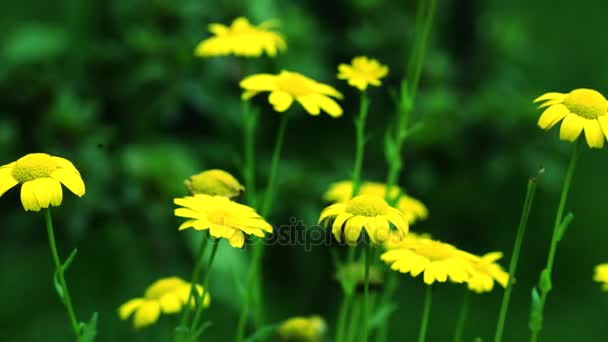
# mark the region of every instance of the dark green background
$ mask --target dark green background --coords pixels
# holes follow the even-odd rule
[[[182,179],[205,168],[223,168],[240,176],[242,148],[239,87],[242,60],[231,58],[195,59],[191,53],[197,42],[209,35],[205,26],[211,22],[227,22],[244,13],[255,22],[279,17],[289,50],[275,59],[265,58],[250,62],[249,70],[274,72],[284,68],[300,72],[337,87],[345,94],[345,116],[335,120],[326,115],[314,117],[294,108],[281,165],[277,206],[269,220],[276,225],[287,224],[292,216],[312,225],[325,204],[319,199],[329,183],[349,176],[354,152],[353,116],[357,108],[357,92],[335,78],[337,64],[361,54],[378,58],[392,69],[384,88],[370,90],[373,101],[369,118],[369,142],[364,169],[365,179],[382,181],[386,174],[382,137],[395,108],[387,91],[397,87],[403,74],[413,35],[415,1],[364,0],[348,1],[275,1],[153,0],[63,1],[8,0],[0,10],[0,163],[6,164],[29,152],[46,152],[71,159],[83,174],[88,193],[81,199],[66,194],[63,205],[54,211],[59,244],[63,257],[76,245],[80,251],[68,274],[76,309],[82,321],[99,311],[99,341],[166,341],[176,320],[163,316],[158,325],[137,332],[117,317],[115,309],[127,299],[140,295],[149,283],[165,275],[189,276],[193,258],[186,238],[194,232],[176,232],[180,220],[173,216],[172,198],[186,194]],[[536,127],[537,112],[531,100],[544,92],[589,87],[608,92],[606,2],[602,0],[476,1],[440,1],[414,115],[425,120],[425,127],[406,143],[401,184],[428,205],[431,219],[414,227],[475,253],[503,250],[508,261],[528,177],[545,167],[526,238],[506,332],[506,341],[522,341],[528,337],[529,293],[544,262],[560,186],[572,145],[558,140],[556,128],[547,134]],[[608,296],[591,280],[594,265],[607,260],[606,202],[608,159],[605,150],[584,150],[567,207],[577,215],[558,251],[553,290],[546,307],[544,341],[604,341],[607,334]],[[41,215],[22,211],[17,190],[11,190],[0,199],[1,230],[0,271],[0,339],[4,341],[69,341],[68,319],[52,287],[52,265]],[[302,246],[271,246],[265,256],[265,291],[270,322],[277,322],[293,315],[322,314],[332,324],[341,297],[328,249],[320,246],[307,253]],[[235,330],[248,253],[231,249],[225,243],[220,250],[209,286],[214,301],[208,314],[214,325],[207,332],[209,340],[231,340]],[[401,275],[397,312],[391,319],[391,341],[413,340],[417,334],[424,292],[421,280]],[[465,287],[446,283],[436,288],[429,335],[429,341],[449,341]],[[486,342],[493,335],[502,289],[475,297],[465,337],[469,341],[480,335]],[[257,138],[259,184],[265,182],[278,117],[261,97],[253,102],[262,112]]]

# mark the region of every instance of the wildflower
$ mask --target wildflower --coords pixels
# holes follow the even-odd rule
[[[256,74],[247,77],[240,82],[240,85],[245,91],[242,96],[243,100],[247,100],[261,92],[270,91],[268,99],[269,103],[273,105],[274,110],[278,112],[285,112],[292,104],[294,99],[301,104],[308,113],[312,115],[319,115],[321,110],[327,112],[330,116],[337,117],[341,116],[343,112],[342,109],[331,97],[342,99],[342,94],[332,87],[323,83],[319,83],[299,73],[282,70],[278,75],[268,74]]]
[[[462,283],[469,280],[470,276],[474,271],[471,261],[471,255],[449,244],[412,234],[408,234],[397,248],[390,249],[381,255],[381,260],[390,265],[393,270],[406,274],[409,273],[413,278],[423,273],[423,280],[427,285],[431,285],[436,281],[445,283],[448,279],[452,282],[457,283]]]
[[[473,264],[474,270],[467,282],[469,290],[479,293],[489,292],[493,289],[495,281],[504,288],[507,286],[509,276],[500,265],[495,262],[502,258],[503,254],[500,252],[491,252],[479,257],[475,257]]]
[[[177,277],[160,278],[146,289],[144,297],[131,299],[119,307],[118,311],[120,319],[125,320],[134,314],[133,324],[135,328],[142,328],[155,323],[158,319],[161,312],[165,314],[172,314],[180,312],[184,306],[188,301],[191,289],[191,284]],[[206,290],[205,296],[203,302],[204,307],[208,307],[210,303],[210,297]],[[200,297],[203,293],[203,287],[199,285],[195,285]],[[195,304],[194,300],[191,305]]]
[[[180,225],[179,230],[190,228],[198,230],[209,230],[211,236],[218,238],[225,238],[230,243],[232,247],[241,248],[244,244],[245,235],[253,235],[259,237],[264,237],[264,232],[272,233],[272,226],[265,221],[253,208],[231,201],[227,197],[198,194],[197,195],[174,199],[175,204],[182,207],[175,209],[175,216],[187,218],[190,219]]]
[[[236,178],[229,173],[225,171],[217,169],[210,170],[207,170],[192,176],[185,181],[185,184],[191,194],[204,194],[214,196],[223,196],[231,198],[240,195],[245,190],[244,186],[240,184]]]
[[[276,56],[277,52],[286,50],[286,44],[282,35],[271,30],[276,25],[277,21],[266,21],[257,26],[252,25],[245,17],[238,17],[232,22],[231,26],[227,26],[217,23],[213,23],[209,25],[209,31],[215,35],[199,43],[195,49],[195,55],[201,57],[220,56],[224,56],[232,54],[237,56],[254,57],[259,57],[264,53],[272,57]]]
[[[538,121],[538,126],[545,130],[549,130],[555,125],[563,119],[560,129],[560,139],[572,142],[577,140],[583,129],[587,143],[590,148],[602,148],[604,145],[604,140],[608,135],[608,102],[602,94],[595,90],[582,88],[576,89],[567,94],[553,92],[547,93],[535,99],[534,102],[543,102],[539,108],[548,107],[542,114]]]
[[[419,220],[425,220],[428,216],[428,210],[424,204],[419,200],[404,194],[402,189],[397,186],[393,186],[390,192],[390,197],[394,198],[401,194],[396,206],[404,215],[411,226]],[[351,198],[352,190],[352,183],[350,180],[334,182],[323,196],[326,201],[337,202],[346,202]],[[386,185],[378,182],[362,182],[359,192],[360,195],[371,195],[385,198],[386,192]]]
[[[407,234],[409,229],[407,221],[403,214],[398,210],[389,206],[382,198],[376,196],[364,195],[360,195],[344,203],[338,203],[331,205],[323,210],[319,219],[319,223],[324,222],[327,227],[329,227],[329,221],[333,218],[332,229],[332,233],[337,240],[341,243],[343,234],[348,245],[356,245],[363,227],[372,243],[377,244],[384,242],[389,236],[390,228],[390,223],[403,234]]]
[[[351,64],[340,64],[338,67],[338,79],[347,80],[349,85],[357,88],[361,91],[365,91],[368,85],[378,86],[382,85],[380,79],[385,77],[389,73],[389,68],[385,65],[380,64],[378,60],[369,58],[364,56],[353,57]]]
[[[38,211],[43,208],[48,208],[49,205],[58,206],[62,203],[63,194],[62,193],[61,184],[67,187],[71,192],[80,197],[85,194],[85,186],[83,181],[79,172],[69,160],[59,157],[52,156],[44,153],[32,153],[24,156],[14,162],[4,165],[0,167],[0,196],[10,189],[18,184],[22,184],[21,191],[21,200],[23,207],[26,211]]]
[[[293,317],[283,322],[279,327],[278,333],[282,341],[315,342],[319,342],[323,340],[323,337],[327,329],[326,323],[322,317],[315,315],[308,317]]]
[[[604,264],[597,265],[595,269],[594,281],[598,282],[602,284],[602,288],[604,291],[608,291],[608,263],[604,263]]]

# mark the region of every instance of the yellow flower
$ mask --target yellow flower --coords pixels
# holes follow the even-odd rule
[[[602,288],[604,291],[608,291],[608,263],[604,263],[604,264],[597,265],[595,269],[594,281],[598,282],[602,284]]]
[[[552,92],[543,95],[534,100],[534,102],[543,102],[539,108],[548,107],[542,114],[538,121],[538,126],[545,130],[549,130],[555,125],[563,119],[560,129],[560,139],[572,142],[577,140],[583,129],[587,143],[590,148],[603,148],[605,137],[608,137],[608,102],[602,94],[594,90],[581,88],[582,89],[576,89],[567,94]]]
[[[337,240],[341,243],[343,234],[347,244],[352,245],[356,244],[363,228],[364,228],[372,243],[377,244],[382,243],[389,238],[390,226],[392,224],[396,230],[400,231],[404,235],[408,233],[409,227],[406,219],[400,211],[391,207],[380,197],[368,195],[360,195],[344,203],[338,203],[331,205],[323,210],[318,221],[319,223],[323,222],[326,227],[329,227],[332,220],[332,233]]]
[[[231,201],[227,197],[198,194],[197,195],[174,199],[174,203],[182,207],[175,209],[175,215],[179,217],[190,218],[187,221],[180,225],[179,230],[190,228],[198,230],[209,230],[211,236],[218,238],[226,238],[232,247],[240,248],[244,245],[245,235],[253,235],[259,237],[264,237],[264,232],[273,233],[272,226],[265,221],[253,208]]]
[[[278,331],[281,341],[317,342],[322,341],[327,328],[326,324],[322,317],[316,315],[308,317],[293,317],[283,322],[280,326]]]
[[[155,323],[158,319],[161,312],[165,314],[172,314],[180,312],[189,299],[191,288],[191,284],[177,277],[160,278],[145,290],[144,297],[131,299],[119,307],[118,312],[119,316],[122,320],[126,320],[134,313],[133,323],[135,328],[140,328],[148,326]],[[203,302],[204,307],[208,307],[210,303],[210,297],[206,290],[205,296]],[[203,287],[199,285],[195,285],[200,297],[203,293]],[[193,300],[190,305],[196,305]]]
[[[22,184],[21,191],[21,200],[23,207],[26,211],[38,211],[42,208],[48,208],[50,205],[55,206],[59,206],[62,202],[63,197],[61,183],[77,196],[82,197],[85,193],[85,186],[83,181],[79,172],[69,160],[62,158],[53,156],[43,153],[33,153],[26,155],[14,162],[4,165],[0,167],[0,196],[10,189],[18,184]]]
[[[261,92],[270,91],[268,99],[269,103],[273,105],[274,110],[278,112],[285,112],[292,104],[294,99],[301,104],[308,113],[312,115],[318,115],[322,109],[333,117],[339,117],[343,113],[342,109],[331,97],[342,99],[342,94],[332,87],[323,83],[319,83],[299,73],[282,70],[278,75],[268,74],[256,74],[247,77],[240,82],[240,85],[245,91],[242,96],[243,100],[247,100]]]
[[[276,25],[277,21],[266,21],[257,26],[251,25],[247,18],[239,17],[234,20],[231,26],[215,23],[209,25],[209,31],[215,35],[199,43],[195,49],[195,55],[201,57],[234,55],[238,56],[253,57],[260,57],[264,52],[269,56],[274,57],[278,51],[283,51],[287,48],[284,38],[278,33],[270,30]]]
[[[340,64],[338,68],[338,79],[347,80],[349,85],[357,88],[361,91],[365,91],[368,85],[378,86],[382,85],[380,79],[385,77],[389,73],[389,68],[385,65],[380,64],[378,60],[369,58],[364,56],[359,56],[352,59],[351,65],[345,64]]]
[[[404,194],[402,190],[397,186],[393,186],[389,196],[395,198],[399,193],[402,193],[396,207],[404,214],[410,225],[414,224],[419,220],[425,220],[428,216],[428,210],[424,204],[417,199]],[[346,202],[351,198],[352,190],[352,182],[348,180],[336,182],[332,184],[323,196],[326,201],[335,202]],[[384,198],[386,193],[386,185],[378,182],[363,182],[360,187],[359,195],[371,195]]]
[[[493,289],[495,281],[504,288],[507,286],[509,276],[500,265],[495,262],[502,258],[503,254],[500,252],[491,252],[479,257],[475,256],[473,263],[474,271],[467,282],[469,290],[479,293],[489,292]]]
[[[189,190],[191,194],[205,194],[213,196],[223,196],[231,198],[240,195],[245,190],[244,186],[240,184],[236,178],[229,173],[225,171],[217,169],[213,169],[211,170],[207,170],[192,176],[185,181],[185,185]]]
[[[381,260],[390,265],[393,270],[406,274],[409,273],[413,278],[423,273],[423,279],[426,284],[431,285],[436,281],[441,282],[445,282],[449,279],[453,283],[462,283],[468,281],[471,275],[475,270],[471,262],[473,257],[468,253],[460,250],[449,244],[412,234],[408,234],[397,248],[387,250],[381,256]]]

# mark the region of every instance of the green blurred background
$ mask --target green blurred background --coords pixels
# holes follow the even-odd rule
[[[77,246],[80,252],[67,274],[77,313],[83,321],[96,311],[100,313],[98,341],[167,341],[176,318],[164,315],[157,325],[137,332],[116,316],[116,308],[159,277],[177,275],[187,278],[192,267],[191,232],[176,232],[180,220],[173,216],[172,198],[185,195],[184,178],[205,168],[223,168],[239,176],[242,163],[242,122],[238,83],[242,75],[241,60],[234,58],[196,59],[191,52],[198,41],[209,36],[205,25],[247,15],[254,23],[279,17],[289,50],[276,58],[250,61],[250,70],[272,72],[285,68],[300,72],[337,87],[345,94],[345,116],[335,120],[326,115],[312,117],[297,109],[287,135],[280,173],[279,200],[270,221],[276,225],[287,224],[292,216],[313,225],[324,204],[320,196],[331,182],[349,177],[354,153],[353,116],[357,109],[357,93],[335,77],[337,64],[362,54],[378,58],[392,69],[384,88],[370,90],[373,101],[369,119],[369,143],[364,168],[365,179],[383,181],[387,170],[383,150],[383,133],[395,112],[388,89],[396,89],[403,75],[412,40],[416,2],[380,0],[329,1],[129,0],[85,1],[8,0],[0,6],[0,164],[6,164],[29,152],[46,152],[71,159],[83,174],[88,192],[81,200],[67,194],[61,207],[53,211],[62,256]],[[608,74],[605,15],[608,5],[604,0],[512,0],[440,1],[414,115],[425,118],[424,128],[406,144],[400,184],[430,207],[430,219],[413,227],[473,252],[504,251],[508,262],[528,177],[545,167],[530,220],[507,326],[505,341],[526,340],[530,291],[545,260],[554,210],[572,145],[557,140],[557,128],[546,134],[535,126],[539,114],[530,100],[545,92],[590,87],[607,93]],[[543,341],[605,341],[608,333],[608,298],[591,279],[594,265],[608,260],[605,200],[608,184],[603,178],[608,168],[606,152],[585,149],[576,175],[568,206],[577,215],[558,251],[553,290],[546,308]],[[67,317],[52,287],[52,266],[42,216],[22,211],[17,190],[12,190],[0,198],[1,231],[0,272],[0,341],[67,341],[71,338]],[[341,297],[328,247],[271,246],[265,255],[264,289],[271,323],[297,315],[322,314],[332,326]],[[230,249],[225,243],[219,252],[209,286],[214,301],[207,317],[214,323],[205,335],[214,342],[233,339],[249,252]],[[396,303],[400,309],[391,318],[391,341],[413,340],[417,335],[422,305],[422,280],[402,275]],[[465,287],[446,283],[436,287],[428,340],[450,341]],[[475,295],[465,340],[493,337],[502,288],[488,295]],[[265,182],[278,117],[261,97],[253,103],[263,111],[257,137],[259,185]]]

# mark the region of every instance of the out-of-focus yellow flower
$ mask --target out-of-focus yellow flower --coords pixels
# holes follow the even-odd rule
[[[365,283],[365,264],[361,262],[351,262],[340,266],[336,274],[336,278],[342,283],[349,283],[355,285],[356,290],[363,292]],[[384,280],[384,275],[380,267],[374,265],[370,265],[368,277],[370,290],[383,288]]]
[[[382,85],[380,79],[385,77],[388,73],[389,69],[386,65],[382,65],[378,60],[369,58],[364,56],[353,57],[351,64],[340,64],[338,67],[338,79],[347,80],[349,85],[357,88],[361,91],[365,91],[368,85],[378,86]]]
[[[264,53],[272,57],[276,55],[278,51],[283,51],[287,48],[284,38],[278,33],[271,30],[276,26],[277,20],[266,21],[257,26],[253,25],[244,17],[239,17],[234,20],[231,26],[227,26],[217,23],[213,23],[209,25],[209,31],[215,35],[199,43],[195,49],[195,55],[200,57],[221,56],[231,55],[250,57],[259,57]]]
[[[342,94],[332,87],[328,85],[318,82],[299,73],[282,70],[278,75],[268,74],[256,74],[247,77],[240,82],[240,86],[245,90],[242,96],[243,100],[247,100],[261,92],[270,92],[268,99],[269,103],[273,105],[274,110],[278,112],[285,112],[292,104],[294,99],[301,104],[308,113],[312,115],[319,115],[321,110],[326,112],[333,117],[339,117],[343,113],[342,109],[331,97],[342,99]]]
[[[598,282],[602,284],[602,288],[604,291],[608,291],[608,263],[604,263],[596,266],[595,271],[594,277],[594,281]]]
[[[14,162],[4,165],[0,167],[0,196],[10,189],[18,184],[22,184],[21,191],[21,200],[23,207],[26,211],[39,211],[50,206],[59,206],[62,202],[63,197],[61,184],[67,187],[71,192],[80,197],[85,194],[85,186],[83,181],[79,172],[69,160],[59,157],[52,156],[44,153],[33,153],[26,155]]]
[[[503,254],[502,252],[491,252],[479,257],[473,258],[472,263],[475,269],[467,281],[468,289],[477,293],[491,292],[495,281],[504,288],[507,286],[509,275],[496,261],[502,258]]]
[[[428,216],[428,210],[424,204],[419,200],[404,194],[402,190],[397,186],[393,186],[390,193],[390,197],[395,197],[400,193],[402,193],[396,206],[404,215],[410,225],[414,224],[419,220],[425,220]],[[351,198],[352,190],[352,181],[346,180],[333,183],[323,196],[326,201],[335,202],[346,202]],[[386,185],[378,182],[363,182],[360,187],[359,195],[372,195],[384,198],[386,193]]]
[[[245,235],[253,235],[259,237],[264,237],[264,232],[272,233],[272,226],[269,224],[251,207],[234,202],[223,196],[213,196],[198,194],[197,195],[174,199],[175,204],[182,207],[175,209],[175,216],[187,218],[189,219],[180,225],[179,230],[190,228],[198,230],[209,230],[211,236],[218,238],[226,238],[232,247],[240,248],[244,245]]]
[[[429,286],[435,282],[445,282],[448,280],[455,283],[462,283],[468,281],[471,275],[475,270],[471,262],[474,256],[458,249],[452,245],[413,234],[409,234],[402,240],[400,245],[390,249],[381,255],[381,260],[390,265],[391,269],[405,274],[409,273],[413,278],[423,273],[423,280]]]
[[[134,328],[142,328],[155,323],[158,319],[161,313],[168,314],[172,314],[180,312],[189,299],[191,288],[191,284],[177,277],[160,278],[146,289],[144,297],[131,299],[119,307],[118,311],[119,317],[124,321],[134,314],[133,322]],[[210,303],[210,296],[206,290],[203,302],[204,307],[208,307]],[[200,297],[203,293],[203,287],[199,285],[195,285]],[[195,305],[195,301],[191,301],[191,305]]]
[[[326,323],[321,316],[314,315],[309,317],[293,317],[283,322],[278,329],[278,333],[282,341],[301,342],[318,342],[322,341],[327,329]]]
[[[602,94],[595,90],[582,88],[576,89],[567,94],[553,92],[547,93],[535,99],[534,102],[543,102],[539,108],[547,107],[538,120],[538,126],[545,130],[549,130],[555,125],[563,119],[560,129],[560,139],[572,142],[577,140],[583,130],[587,143],[590,148],[602,148],[608,133],[608,101]]]
[[[204,194],[214,196],[223,196],[231,198],[240,195],[245,189],[234,176],[227,172],[219,169],[211,169],[192,176],[185,181],[185,184],[191,194]]]
[[[373,244],[380,244],[389,238],[390,226],[393,225],[396,230],[400,231],[404,235],[408,233],[409,227],[407,220],[399,210],[391,207],[381,197],[366,195],[359,195],[344,203],[338,203],[331,205],[323,210],[318,221],[327,227],[332,226],[332,233],[337,240],[341,243],[343,234],[347,244],[352,245],[356,244],[363,228]]]

